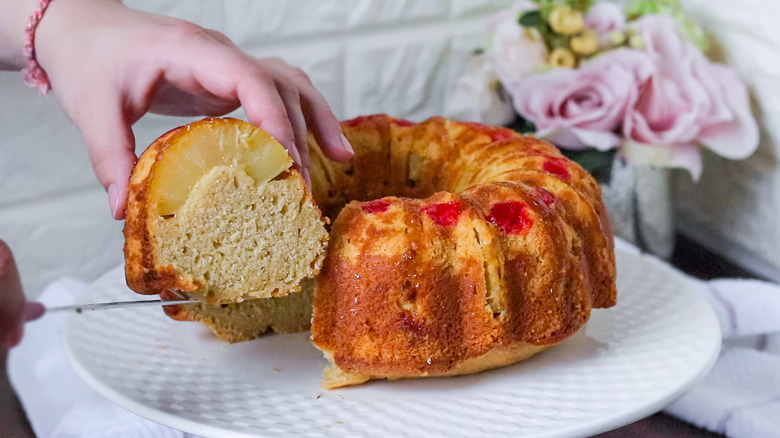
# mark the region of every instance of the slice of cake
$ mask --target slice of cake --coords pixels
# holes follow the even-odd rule
[[[203,323],[215,337],[230,343],[250,341],[269,331],[277,333],[293,333],[310,329],[311,322],[314,279],[305,279],[301,284],[301,291],[284,296],[248,300],[238,303],[215,305],[202,303],[164,306],[164,311],[170,318],[181,321],[195,321]]]
[[[141,294],[184,294],[211,304],[237,303],[248,299],[278,297],[300,289],[301,280],[315,276],[323,263],[328,236],[321,213],[298,171],[291,168],[292,161],[285,149],[268,134],[247,122],[230,118],[208,118],[170,131],[154,142],[139,158],[130,179],[124,232],[125,238],[126,279],[130,288]]]

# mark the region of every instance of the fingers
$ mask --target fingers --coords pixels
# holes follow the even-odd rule
[[[288,119],[290,120],[295,140],[296,149],[300,159],[300,164],[299,169],[303,177],[307,184],[311,185],[310,171],[309,169],[311,164],[308,145],[308,133],[306,121],[301,108],[301,103],[300,96],[297,89],[289,83],[283,82],[279,82],[277,86],[287,111]]]
[[[299,169],[304,179],[308,185],[311,185],[310,170],[311,163],[308,145],[308,137],[306,121],[302,113],[299,98],[295,92],[294,97],[288,97],[285,101],[288,112],[288,117],[290,120],[294,131],[296,150],[299,155],[300,163]]]
[[[167,100],[169,107],[162,106],[160,99],[152,99],[152,110],[172,114],[181,114],[183,110],[196,108],[200,112],[213,115],[224,110],[226,101],[231,104],[237,101],[243,106],[249,121],[269,133],[287,149],[305,177],[308,173],[308,131],[312,132],[327,157],[337,160],[346,160],[352,157],[351,147],[341,132],[340,124],[323,97],[313,85],[305,73],[277,58],[254,59],[246,55],[221,34],[189,25],[182,27],[192,39],[186,39],[183,45],[181,39],[175,39],[178,46],[168,48],[172,55],[167,61],[175,67],[165,72],[164,78],[174,85],[173,89],[164,83],[158,87],[157,94],[176,98]],[[182,90],[196,99],[183,97],[176,89]],[[190,102],[183,109],[181,102]]]
[[[310,182],[309,170],[308,131],[312,132],[327,157],[336,160],[348,160],[353,154],[336,118],[324,98],[302,71],[276,59],[256,60],[246,55],[223,36],[190,25],[176,28],[165,38],[160,38],[153,51],[161,56],[148,56],[146,66],[134,74],[123,73],[113,76],[121,78],[95,87],[92,94],[81,93],[78,99],[72,98],[69,114],[82,133],[97,177],[107,192],[112,216],[117,219],[123,219],[127,199],[126,188],[136,157],[131,125],[149,110],[170,115],[221,115],[234,109],[240,104],[244,109],[249,121],[269,133],[287,149],[306,180]],[[160,66],[159,59],[166,60]]]
[[[302,86],[301,90],[302,110],[309,128],[326,156],[332,160],[341,161],[345,161],[351,159],[354,154],[352,147],[343,133],[340,124],[322,95],[311,84],[308,86]]]
[[[148,111],[158,114],[177,116],[219,116],[230,112],[238,108],[239,104],[235,99],[227,100],[214,95],[203,89],[185,91],[167,82],[159,85],[155,92],[156,95],[166,97],[163,99],[157,99],[153,100]]]
[[[174,86],[191,94],[206,92],[218,98],[231,103],[240,103],[244,108],[249,122],[266,131],[286,148],[297,165],[301,166],[301,158],[296,148],[296,138],[286,105],[280,93],[276,79],[253,59],[247,56],[233,45],[224,43],[218,39],[209,37],[202,39],[199,43],[189,45],[184,49],[177,47],[176,56],[173,60],[174,66],[164,75]]]
[[[43,304],[38,302],[26,302],[24,310],[24,321],[31,321],[40,318],[45,312],[45,308]]]
[[[91,109],[77,115],[75,122],[80,127],[82,135],[91,159],[96,176],[107,192],[110,211],[114,219],[124,219],[127,198],[127,186],[132,169],[137,158],[134,151],[135,147],[135,142],[131,127],[120,112],[120,104],[108,105],[102,102],[95,102],[91,104],[86,103],[84,107]]]
[[[296,90],[300,111],[305,121],[307,131],[311,131],[323,151],[328,158],[339,161],[349,160],[354,154],[351,146],[343,134],[338,120],[322,95],[311,82],[306,73],[299,69],[291,66],[278,59],[265,59],[258,62],[267,69],[282,84],[288,84]],[[299,149],[307,149],[301,151],[302,155],[308,154],[308,140],[304,137],[304,141],[298,141]]]
[[[10,249],[4,241],[0,240],[0,348],[7,349],[17,345],[21,340],[23,331],[25,299],[18,270]]]
[[[275,80],[265,71],[255,67],[252,75],[241,79],[238,85],[237,92],[238,97],[247,115],[249,121],[267,132],[285,147],[299,167],[303,165],[291,116],[295,118],[295,123],[299,125],[300,121],[292,109],[288,109]]]

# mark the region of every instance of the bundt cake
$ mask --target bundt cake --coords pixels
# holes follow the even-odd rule
[[[252,340],[269,331],[280,333],[292,333],[310,329],[314,283],[313,279],[305,279],[301,284],[301,291],[283,296],[247,300],[237,303],[214,305],[202,303],[164,306],[164,312],[174,320],[202,322],[218,339],[232,343]]]
[[[333,220],[327,255],[316,283],[311,331],[313,342],[333,364],[324,373],[323,387],[330,388],[360,383],[371,379],[443,376],[478,372],[520,361],[572,335],[588,320],[591,308],[614,306],[616,299],[613,239],[598,185],[590,175],[548,143],[501,128],[434,118],[418,124],[377,114],[343,122],[342,127],[356,154],[347,164],[327,160],[311,137],[313,194],[323,212]]]
[[[172,131],[157,140],[141,157],[131,178],[125,233],[126,270],[129,287],[141,293],[158,293],[169,299],[182,292],[210,303],[167,306],[166,311],[173,319],[203,321],[219,338],[232,342],[252,339],[269,329],[285,332],[306,329],[311,321],[312,341],[333,364],[324,372],[323,388],[332,388],[385,378],[408,378],[467,374],[518,362],[572,335],[588,320],[592,308],[609,307],[616,303],[613,239],[598,185],[579,165],[568,160],[551,144],[503,128],[432,118],[418,124],[380,114],[344,121],[342,127],[356,154],[347,164],[327,160],[312,136],[310,140],[312,186],[311,195],[280,145],[252,126],[233,119],[207,119]],[[322,261],[328,235],[317,205],[333,223],[326,255]],[[315,281],[304,281],[302,292],[275,299],[298,287],[300,280],[314,275],[322,268]]]
[[[218,119],[208,118],[170,131],[158,139],[142,154],[133,170],[129,184],[124,234],[125,242],[126,279],[129,287],[140,294],[162,294],[163,298],[182,293],[210,304],[235,303],[250,299],[282,296],[299,289],[301,280],[315,275],[323,263],[328,236],[322,215],[298,171],[291,168],[292,161],[282,146],[263,131],[246,122],[231,118]],[[205,308],[183,306],[178,315],[182,319],[206,315]]]

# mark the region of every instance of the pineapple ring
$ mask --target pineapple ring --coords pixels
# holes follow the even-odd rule
[[[264,131],[245,121],[228,118],[212,118],[198,121],[169,133],[155,163],[150,188],[150,195],[157,207],[157,213],[161,216],[172,215],[185,203],[197,181],[215,167],[222,166],[239,166],[259,184],[269,181],[291,167],[293,161],[282,145]]]

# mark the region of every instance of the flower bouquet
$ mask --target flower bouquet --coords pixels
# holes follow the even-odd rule
[[[493,17],[488,24],[489,43],[473,57],[471,67],[460,79],[450,109],[453,116],[497,124],[504,124],[549,140],[604,182],[613,166],[613,159],[631,167],[674,167],[687,169],[695,181],[702,171],[701,147],[705,147],[726,158],[741,159],[753,154],[759,143],[758,127],[750,111],[746,87],[732,68],[708,60],[706,35],[695,23],[687,18],[677,0],[636,0],[622,3],[588,0],[518,0],[512,7]]]

